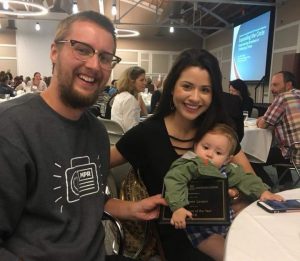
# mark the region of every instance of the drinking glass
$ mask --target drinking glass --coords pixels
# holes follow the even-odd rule
[[[243,111],[244,124],[247,120],[248,118],[248,111]]]

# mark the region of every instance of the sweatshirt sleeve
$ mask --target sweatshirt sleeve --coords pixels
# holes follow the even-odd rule
[[[19,260],[20,258],[16,256],[3,247],[5,241],[11,237],[19,221],[25,206],[25,201],[27,196],[26,187],[27,187],[26,176],[24,165],[24,155],[11,144],[6,141],[5,138],[0,138],[0,260],[11,261]]]
[[[241,192],[245,195],[253,200],[257,200],[263,192],[269,189],[269,186],[266,185],[261,179],[261,178],[252,173],[245,173],[240,166],[234,164],[230,164],[229,167],[229,186],[231,187],[235,187]]]
[[[196,165],[191,161],[187,161],[181,158],[172,163],[170,170],[167,173],[164,179],[165,189],[165,198],[170,208],[173,212],[179,208],[183,207],[189,204],[188,199],[188,185],[189,181],[193,178],[193,175],[196,171]]]

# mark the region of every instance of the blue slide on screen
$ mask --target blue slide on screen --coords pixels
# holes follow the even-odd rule
[[[271,12],[269,11],[255,18],[235,27],[234,28],[231,67],[230,80],[239,79],[237,78],[247,81],[259,81],[265,75],[266,71],[266,64],[268,47],[270,24],[270,18]]]

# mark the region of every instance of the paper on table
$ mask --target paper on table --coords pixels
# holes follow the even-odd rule
[[[257,126],[256,125],[256,119],[254,118],[249,118],[244,122],[244,126],[247,127]]]

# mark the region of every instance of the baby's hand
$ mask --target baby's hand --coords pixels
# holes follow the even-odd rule
[[[284,201],[284,198],[281,196],[277,194],[273,194],[273,193],[269,191],[265,191],[261,194],[260,199],[262,201],[269,200]]]
[[[184,208],[180,208],[173,212],[173,214],[171,220],[171,224],[175,226],[176,229],[184,229],[186,227],[186,223],[185,220],[187,217],[192,218],[192,213]]]

